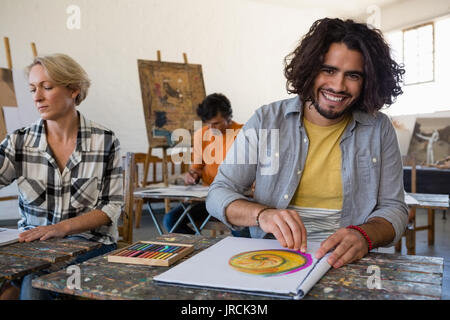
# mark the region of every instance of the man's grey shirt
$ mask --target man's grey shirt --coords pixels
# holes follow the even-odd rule
[[[260,107],[241,130],[220,167],[217,175],[209,190],[206,205],[208,212],[234,230],[241,229],[227,222],[225,211],[229,204],[239,199],[254,201],[274,208],[283,209],[288,207],[300,181],[308,152],[309,140],[302,119],[303,106],[298,96],[294,98],[279,101]],[[369,218],[382,217],[391,223],[396,233],[394,241],[387,246],[393,246],[402,236],[408,222],[408,208],[404,201],[403,173],[401,156],[395,131],[389,119],[385,114],[378,112],[372,115],[359,111],[353,111],[351,121],[341,137],[343,202],[341,214],[341,227],[366,223]],[[257,226],[250,228],[251,237],[262,238],[266,233]],[[255,186],[253,198],[248,198],[244,195],[254,182]]]

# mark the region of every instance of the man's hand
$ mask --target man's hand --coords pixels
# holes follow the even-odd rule
[[[315,257],[318,259],[322,258],[329,250],[335,248],[333,253],[329,257],[327,262],[336,269],[344,265],[358,260],[365,256],[368,252],[368,242],[361,233],[356,230],[344,228],[342,228],[321,243],[321,247],[316,251]]]
[[[47,226],[41,226],[31,229],[19,234],[19,242],[30,242],[38,239],[42,241],[42,240],[46,240],[52,238],[61,238],[67,235],[66,227],[60,223],[56,224]]]
[[[260,226],[262,230],[268,233],[272,233],[282,246],[288,248],[305,252],[307,247],[307,232],[301,219],[297,212],[293,210],[283,209],[269,209],[261,212],[259,219]]]
[[[183,178],[186,185],[191,185],[196,184],[199,182],[200,176],[197,172],[193,170],[190,170],[184,174]]]

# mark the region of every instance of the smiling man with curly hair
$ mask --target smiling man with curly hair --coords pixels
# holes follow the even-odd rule
[[[285,60],[285,71],[288,92],[297,96],[260,107],[242,129],[231,150],[231,154],[241,154],[254,149],[255,140],[244,133],[250,130],[274,132],[280,137],[277,144],[272,143],[271,137],[264,138],[272,144],[266,148],[279,169],[271,174],[262,174],[267,159],[259,158],[257,163],[237,164],[226,158],[210,188],[206,208],[214,216],[235,230],[249,225],[252,238],[275,238],[285,247],[303,251],[307,250],[307,240],[323,241],[316,254],[317,259],[334,249],[327,261],[336,268],[361,258],[374,248],[394,245],[402,235],[407,225],[407,208],[404,199],[402,162],[396,135],[389,118],[379,111],[382,107],[391,105],[402,92],[400,85],[404,71],[390,56],[390,50],[380,31],[350,20],[324,18],[315,22],[296,48]],[[254,199],[247,199],[241,192],[255,182]]]

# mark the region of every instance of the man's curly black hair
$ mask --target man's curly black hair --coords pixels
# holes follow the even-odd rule
[[[324,58],[332,43],[344,43],[351,50],[358,50],[364,57],[364,81],[361,95],[355,105],[356,108],[371,114],[385,106],[389,106],[394,102],[396,97],[403,93],[400,85],[405,71],[402,65],[397,64],[390,56],[390,48],[383,38],[381,31],[377,29],[371,29],[365,24],[347,20],[324,18],[314,22],[309,31],[302,39],[299,46],[285,58],[285,75],[287,79],[287,91],[299,95],[302,101],[314,101],[314,81],[323,64]]]

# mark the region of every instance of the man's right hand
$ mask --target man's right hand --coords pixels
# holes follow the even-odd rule
[[[191,185],[196,184],[199,182],[200,176],[198,173],[192,170],[190,170],[184,174],[183,178],[186,185]]]
[[[297,212],[293,210],[283,209],[269,209],[264,211],[260,214],[259,223],[262,230],[268,233],[272,233],[282,246],[290,249],[299,250],[306,253],[307,245],[307,232],[301,219]]]

